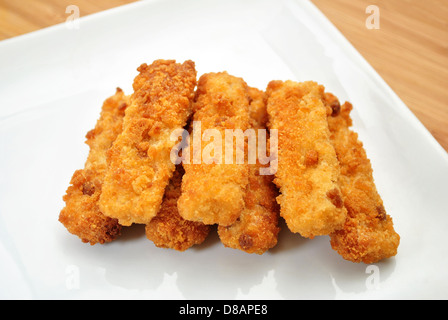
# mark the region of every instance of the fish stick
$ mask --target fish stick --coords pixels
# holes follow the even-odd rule
[[[104,215],[99,208],[98,203],[102,188],[103,181],[107,166],[106,157],[106,153],[116,138],[122,132],[122,124],[126,108],[129,104],[129,97],[125,95],[121,89],[117,88],[115,95],[107,99],[103,104],[101,114],[93,130],[89,131],[86,136],[86,142],[89,146],[90,150],[85,164],[84,169],[78,170],[73,174],[71,181],[66,193],[63,198],[65,202],[65,206],[61,211],[59,217],[59,221],[67,228],[69,232],[80,237],[83,242],[93,245],[97,243],[103,244],[114,240],[120,233],[122,228],[117,219],[111,218]]]
[[[353,107],[349,102],[345,102],[342,106],[334,95],[328,92],[325,96],[326,104],[329,108],[328,117],[329,128],[331,132],[331,140],[335,148],[341,167],[341,190],[348,213],[344,226],[330,235],[331,245],[344,259],[354,262],[363,262],[367,264],[373,263],[396,255],[400,240],[400,236],[395,232],[391,216],[387,214],[381,197],[378,192],[374,181],[372,167],[362,143],[358,138],[358,134],[350,129],[352,122],[350,114]]]
[[[190,144],[192,159],[189,164],[184,161],[185,173],[182,182],[182,193],[178,201],[179,214],[185,219],[193,221],[199,221],[205,224],[216,224],[228,226],[236,221],[244,207],[245,190],[248,183],[248,165],[236,163],[225,163],[224,155],[225,137],[225,129],[239,129],[243,132],[249,128],[249,106],[248,87],[244,80],[230,75],[225,72],[204,74],[200,77],[193,106],[194,113],[193,118],[193,126],[200,124],[201,128],[199,139],[212,130],[216,133],[216,137],[219,141],[214,140],[208,143],[205,141],[201,143],[199,150],[195,150],[195,133],[193,128],[193,140]],[[214,158],[212,163],[205,163],[204,154],[210,145],[217,146],[221,141],[221,155],[210,152]],[[199,163],[195,163],[199,151]],[[245,146],[240,146],[243,150]]]
[[[244,199],[245,207],[237,221],[229,226],[218,226],[218,232],[220,239],[224,246],[244,251],[248,253],[262,254],[277,244],[278,236],[280,229],[278,225],[279,215],[279,209],[275,199],[278,193],[273,182],[273,175],[260,175],[259,169],[262,166],[258,160],[256,164],[250,164],[249,169],[249,181],[246,193]],[[265,129],[267,118],[266,106],[264,100],[264,92],[254,88],[249,88],[249,94],[251,102],[249,108],[252,126],[256,130],[261,129]]]
[[[177,207],[177,201],[181,194],[181,183],[184,170],[181,164],[178,164],[170,182],[166,189],[163,201],[159,213],[146,225],[145,230],[147,238],[152,241],[157,247],[166,248],[170,248],[179,251],[184,251],[194,245],[201,244],[207,237],[210,231],[210,226],[199,222],[189,221],[182,218],[179,214]]]
[[[289,229],[294,232],[308,238],[321,235],[327,235],[342,227],[346,217],[347,213],[342,200],[339,184],[340,169],[336,153],[330,139],[330,134],[327,121],[326,109],[322,101],[324,88],[316,83],[311,81],[300,83],[290,81],[271,81],[267,88],[267,110],[269,117],[268,126],[270,130],[278,129],[278,167],[274,181],[280,191],[277,201],[280,205],[280,215],[284,218]]]
[[[173,60],[156,60],[151,65],[143,64],[137,69],[139,73],[134,80],[133,86],[134,92],[131,97],[130,105],[126,111],[123,126],[123,132],[119,135],[108,153],[108,169],[105,176],[102,193],[100,199],[100,209],[109,217],[118,219],[120,224],[128,226],[134,223],[147,224],[159,211],[165,189],[175,169],[175,165],[170,158],[170,152],[177,142],[169,138],[173,131],[184,127],[191,113],[191,102],[194,96],[194,90],[196,83],[196,72],[194,62],[186,61],[182,64],[177,63]]]

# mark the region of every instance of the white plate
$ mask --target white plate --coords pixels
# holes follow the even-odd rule
[[[78,29],[68,28],[66,23],[0,42],[0,298],[76,299],[80,298],[193,299],[317,299],[367,299],[448,298],[448,249],[446,237],[448,222],[448,155],[393,92],[347,41],[312,4],[306,1],[253,0],[249,1],[144,1],[81,18]],[[378,188],[401,239],[398,256],[371,266],[344,261],[330,246],[328,236],[307,240],[283,228],[277,247],[262,256],[249,254],[223,247],[215,233],[202,245],[182,253],[172,250],[156,248],[145,236],[141,225],[125,230],[122,238],[110,244],[90,246],[69,233],[57,220],[63,204],[62,198],[74,170],[83,167],[88,151],[84,136],[94,126],[104,99],[113,94],[117,85],[130,93],[137,66],[160,58],[195,61],[199,75],[206,72],[227,70],[231,74],[243,77],[250,85],[264,89],[272,79],[316,80],[339,97],[354,104],[354,125],[371,159]]]

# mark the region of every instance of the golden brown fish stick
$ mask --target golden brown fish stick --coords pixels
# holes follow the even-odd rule
[[[280,214],[285,220],[289,229],[309,238],[320,235],[328,235],[343,226],[347,213],[342,200],[338,181],[340,173],[339,165],[334,148],[330,141],[330,134],[327,121],[326,109],[322,101],[324,88],[314,82],[307,82],[299,83],[291,81],[271,81],[267,89],[267,109],[269,117],[268,126],[270,130],[278,129],[278,168],[274,181],[279,188],[281,194],[277,199],[281,209]]]
[[[248,181],[248,164],[225,163],[224,155],[225,143],[225,129],[240,129],[244,132],[249,126],[249,114],[248,110],[249,102],[247,85],[242,79],[223,73],[210,73],[202,75],[199,80],[194,105],[193,126],[200,122],[201,128],[201,137],[203,132],[209,129],[217,131],[220,135],[222,151],[221,156],[210,153],[215,156],[218,163],[204,164],[204,156],[198,165],[194,163],[196,157],[192,151],[190,164],[184,163],[185,173],[182,183],[182,194],[178,202],[179,211],[182,217],[188,220],[201,222],[208,224],[230,225],[238,218],[244,207],[244,196]],[[200,151],[203,156],[209,154],[204,151],[211,145],[215,147],[217,142],[212,138],[210,142],[202,141]],[[190,144],[194,150],[195,136],[193,131],[192,136],[193,140]]]
[[[120,234],[121,228],[117,219],[110,218],[104,215],[99,209],[98,202],[101,193],[103,180],[107,165],[106,160],[106,153],[118,135],[122,130],[122,124],[125,110],[129,103],[129,98],[125,96],[122,90],[118,88],[115,95],[107,99],[103,104],[101,114],[94,129],[88,132],[86,142],[90,148],[88,157],[85,164],[84,169],[76,171],[71,180],[71,184],[68,188],[66,194],[63,198],[66,204],[60,213],[59,220],[71,233],[80,237],[83,242],[92,244],[109,242],[113,240]]]
[[[400,236],[394,230],[392,218],[387,214],[380,196],[377,191],[374,181],[372,168],[362,143],[358,139],[358,135],[350,129],[352,122],[350,115],[353,106],[347,102],[340,106],[339,102],[333,94],[326,94],[326,102],[329,107],[329,114],[328,121],[331,134],[331,138],[341,165],[341,189],[348,215],[343,228],[330,235],[332,248],[338,252],[344,259],[355,262],[373,263],[385,258],[396,255],[400,240]]]
[[[277,191],[274,184],[272,175],[260,175],[259,169],[262,165],[258,162],[249,166],[249,181],[246,193],[244,199],[245,207],[237,221],[229,226],[218,226],[218,233],[222,243],[227,247],[242,250],[248,253],[262,254],[277,244],[278,234],[280,229],[278,225],[279,215],[279,209],[276,201]],[[249,88],[249,93],[251,100],[249,108],[251,117],[252,127],[256,130],[265,128],[267,118],[266,107],[264,100],[264,92],[254,88]]]
[[[179,214],[177,207],[177,201],[181,194],[181,183],[184,170],[181,164],[176,166],[176,170],[169,184],[166,189],[163,201],[159,213],[146,226],[146,235],[149,240],[153,241],[157,247],[168,248],[174,249],[180,251],[184,251],[194,245],[202,243],[208,235],[211,227],[200,222],[189,221],[182,218]]]
[[[193,98],[196,81],[196,73],[194,64],[191,60],[180,64],[172,60],[156,60],[150,65],[143,64],[138,68],[139,74],[135,79],[133,85],[134,91],[124,119],[123,132],[119,135],[108,153],[108,168],[104,181],[102,194],[100,198],[100,207],[106,216],[119,219],[120,224],[128,226],[134,223],[147,224],[159,211],[165,189],[175,169],[175,165],[170,158],[170,151],[178,142],[170,140],[170,136],[173,131],[184,127],[191,113],[191,102]]]

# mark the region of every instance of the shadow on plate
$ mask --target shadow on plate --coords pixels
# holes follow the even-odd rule
[[[282,222],[277,246],[262,255],[250,254],[222,246],[214,226],[205,243],[181,252],[157,247],[145,237],[144,225],[135,225],[123,229],[122,236],[110,244],[93,246],[71,242],[71,247],[66,248],[73,259],[77,260],[83,272],[83,290],[92,290],[102,286],[104,280],[110,285],[134,292],[138,291],[163,298],[208,299],[259,299],[329,299],[349,297],[372,289],[372,270],[380,271],[379,285],[391,274],[395,266],[395,260],[382,262],[372,267],[343,260],[330,246],[329,237],[325,236],[307,239],[290,232],[286,225]],[[97,273],[99,269],[105,274],[98,279]]]

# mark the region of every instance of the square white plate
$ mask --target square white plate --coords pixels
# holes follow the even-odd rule
[[[4,299],[26,298],[49,299],[109,298],[158,299],[409,299],[448,299],[448,248],[446,234],[448,223],[448,155],[403,103],[330,22],[308,1],[252,0],[248,1],[170,0],[166,1],[143,1],[81,18],[77,29],[63,24],[0,42],[0,297]],[[82,168],[88,151],[84,136],[95,125],[103,101],[120,86],[128,95],[139,64],[159,59],[195,60],[199,75],[206,72],[227,70],[231,74],[242,77],[252,86],[264,89],[271,79],[317,80],[342,100],[354,103],[354,129],[358,132],[372,162],[376,183],[401,239],[398,256],[371,266],[344,261],[330,246],[328,236],[307,240],[283,228],[276,247],[262,256],[248,254],[223,246],[214,232],[204,244],[182,253],[172,250],[156,248],[145,236],[143,226],[137,226],[124,230],[122,237],[111,244],[90,246],[69,233],[57,220],[64,203],[62,199],[74,170]]]

